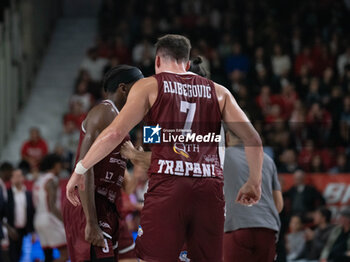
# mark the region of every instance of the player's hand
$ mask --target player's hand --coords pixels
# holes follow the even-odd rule
[[[236,202],[241,204],[243,205],[250,206],[256,204],[257,204],[261,197],[261,184],[259,183],[255,183],[250,180],[248,180],[241,188],[238,193],[236,200]]]
[[[122,156],[133,161],[135,157],[135,152],[136,150],[134,146],[131,141],[126,141],[121,147],[121,148],[120,152]]]
[[[84,190],[85,188],[85,175],[78,174],[74,172],[70,178],[66,187],[66,196],[69,201],[75,206],[76,206],[80,205],[80,201],[77,194],[78,194],[78,190]],[[76,186],[79,189],[77,190],[76,191]]]
[[[95,223],[87,223],[85,229],[85,240],[95,246],[103,248],[105,247],[105,244],[103,234],[101,228]]]

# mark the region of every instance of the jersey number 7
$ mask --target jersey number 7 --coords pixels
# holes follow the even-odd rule
[[[181,133],[184,135],[185,135],[191,132],[187,130],[191,130],[191,128],[195,113],[196,109],[196,103],[190,103],[186,101],[181,101],[180,106],[180,112],[187,113],[187,118],[186,116],[185,124],[183,128],[185,130]]]

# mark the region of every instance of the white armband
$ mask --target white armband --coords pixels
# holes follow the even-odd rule
[[[83,175],[89,170],[87,169],[83,166],[81,162],[83,161],[80,160],[77,164],[75,168],[74,172],[78,174]]]

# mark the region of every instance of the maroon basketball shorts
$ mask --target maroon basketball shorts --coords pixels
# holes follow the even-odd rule
[[[98,221],[99,225],[103,232],[105,242],[105,246],[104,248],[93,246],[85,240],[85,232],[86,220],[82,205],[75,207],[66,199],[63,202],[63,216],[67,240],[68,251],[72,262],[90,261],[91,248],[93,248],[97,259],[116,257],[117,262],[117,249],[119,217],[115,205],[103,197],[96,194],[95,201]]]
[[[181,250],[185,242],[187,243],[188,257],[193,261],[218,262],[222,261],[223,228],[224,222],[224,208],[223,183],[220,179],[214,178],[199,178],[183,177],[163,175],[152,175],[149,182],[149,189],[145,196],[144,208],[141,213],[141,223],[136,241],[136,252],[138,257],[148,262],[174,262],[178,261]]]
[[[119,230],[118,251],[118,256],[119,260],[124,259],[133,259],[137,258],[135,250],[135,244],[131,233],[128,229],[127,225],[124,219],[120,219],[122,220],[119,220]]]
[[[224,262],[245,262],[249,261],[260,262],[273,262],[275,258],[276,252],[276,232],[270,229],[262,228],[249,228],[245,229],[241,229],[230,232],[224,234]]]

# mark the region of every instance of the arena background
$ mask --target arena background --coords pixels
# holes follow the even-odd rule
[[[43,140],[42,153],[55,152],[63,157],[65,169],[61,177],[63,189],[72,168],[79,135],[80,125],[88,110],[102,99],[101,80],[104,72],[113,66],[124,63],[139,66],[146,76],[154,74],[154,44],[158,36],[168,33],[175,33],[187,35],[192,43],[192,57],[202,56],[211,79],[227,87],[250,118],[263,139],[265,151],[275,160],[285,192],[294,184],[292,173],[300,168],[307,173],[307,183],[315,186],[332,210],[336,223],[338,211],[349,204],[350,192],[350,161],[349,157],[350,123],[350,0],[261,1],[153,0],[146,1],[136,0],[123,1],[111,0],[1,0],[0,7],[0,141],[1,163],[8,162],[15,166],[19,165],[25,172],[28,189],[39,174],[35,163],[23,162],[30,129],[34,127],[39,129]],[[124,195],[130,230],[136,231],[146,181],[142,181],[133,195]],[[28,239],[22,261],[43,258],[37,243],[33,247]],[[136,127],[131,134],[133,141],[136,145],[142,145],[142,130]],[[292,208],[286,193],[286,206],[282,216],[290,213]],[[317,207],[316,203],[312,210],[305,210],[305,217]],[[283,235],[289,226],[285,221]]]

